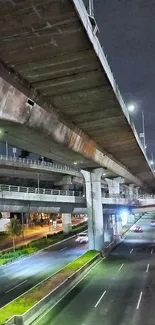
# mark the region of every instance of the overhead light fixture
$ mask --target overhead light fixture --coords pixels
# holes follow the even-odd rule
[[[77,162],[75,160],[74,165],[77,165]]]
[[[106,176],[106,173],[103,173],[103,176]]]
[[[133,111],[134,113],[135,108],[136,107],[132,104],[128,106],[128,111],[132,113]]]
[[[151,159],[150,164],[153,165],[153,160],[152,161]]]

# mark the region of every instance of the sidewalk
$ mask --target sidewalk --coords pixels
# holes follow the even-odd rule
[[[49,227],[50,226],[46,225],[42,227],[41,226],[37,226],[34,228],[29,228],[24,230],[24,237],[23,239],[23,235],[20,237],[16,239],[16,247],[19,247],[27,244],[33,240],[36,240],[40,238],[49,234],[53,234],[62,230],[62,224],[60,223],[61,224],[57,224],[57,228],[55,229],[51,228],[49,231]],[[7,250],[10,250],[8,249],[12,248],[12,238],[9,237],[1,240],[0,241],[0,252]],[[77,225],[84,221],[81,219],[73,219],[72,221],[72,225]]]

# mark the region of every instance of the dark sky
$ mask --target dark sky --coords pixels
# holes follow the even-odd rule
[[[125,101],[127,104],[134,103],[137,107],[137,111],[134,115],[134,120],[137,127],[137,131],[141,132],[141,109],[145,113],[146,135],[146,141],[149,158],[151,151],[155,152],[154,140],[155,136],[155,58],[155,0],[94,0],[95,10],[95,15],[100,31],[99,38],[118,85]]]

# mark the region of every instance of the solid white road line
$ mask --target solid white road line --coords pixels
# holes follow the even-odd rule
[[[105,296],[106,292],[105,290],[97,302],[95,306],[95,308],[96,308],[104,296]]]
[[[153,254],[153,248],[151,251],[151,254]]]
[[[148,263],[146,270],[147,274],[149,269],[149,265]]]
[[[141,301],[143,293],[144,292],[141,292],[139,297],[136,309],[138,310],[140,306]]]
[[[133,251],[133,247],[130,252],[130,255]]]
[[[60,252],[65,250],[66,249],[68,248],[66,247],[65,247],[61,249]]]
[[[123,263],[118,270],[119,273],[124,265]]]
[[[27,282],[29,280],[26,280],[24,281],[10,289],[5,292],[5,294],[6,294],[20,286]]]

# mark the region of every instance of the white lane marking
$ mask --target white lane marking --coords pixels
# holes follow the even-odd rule
[[[36,252],[31,254],[28,256],[21,258],[18,260],[14,262],[11,262],[7,264],[3,265],[0,266],[0,270],[1,269],[3,268],[3,269],[19,263],[22,261],[26,260],[27,259],[32,258],[36,255],[38,255],[44,251],[48,251],[50,247],[51,248],[54,247],[62,243],[70,240],[76,237],[76,235],[74,235],[70,237],[62,240],[54,244],[47,246],[47,247],[40,250]]]
[[[133,251],[133,247],[130,252],[130,255]]]
[[[5,292],[5,294],[6,294],[20,286],[27,282],[29,280],[26,280],[24,281],[10,289]]]
[[[39,316],[33,323],[33,325],[37,325],[52,309],[59,303],[60,303],[61,300],[62,302],[62,298],[60,298],[53,306],[46,310],[46,312]],[[98,260],[100,261],[98,262],[83,276],[83,278],[78,281],[67,293],[67,294],[66,293],[63,297],[63,300],[65,296],[73,290],[83,279],[87,277],[89,273],[103,261],[103,259],[100,259],[102,260]],[[0,309],[1,310],[3,307]]]
[[[124,265],[123,263],[118,270],[119,273]]]
[[[153,254],[153,248],[151,251],[151,254]]]
[[[149,265],[148,263],[146,270],[147,274],[149,269]]]
[[[65,247],[61,249],[60,252],[65,250],[66,249],[68,248],[66,247]]]
[[[104,296],[105,296],[106,292],[105,290],[97,302],[95,306],[95,308],[96,308]]]
[[[141,301],[143,293],[144,292],[140,292],[140,294],[137,305],[136,309],[138,310],[140,306]]]

